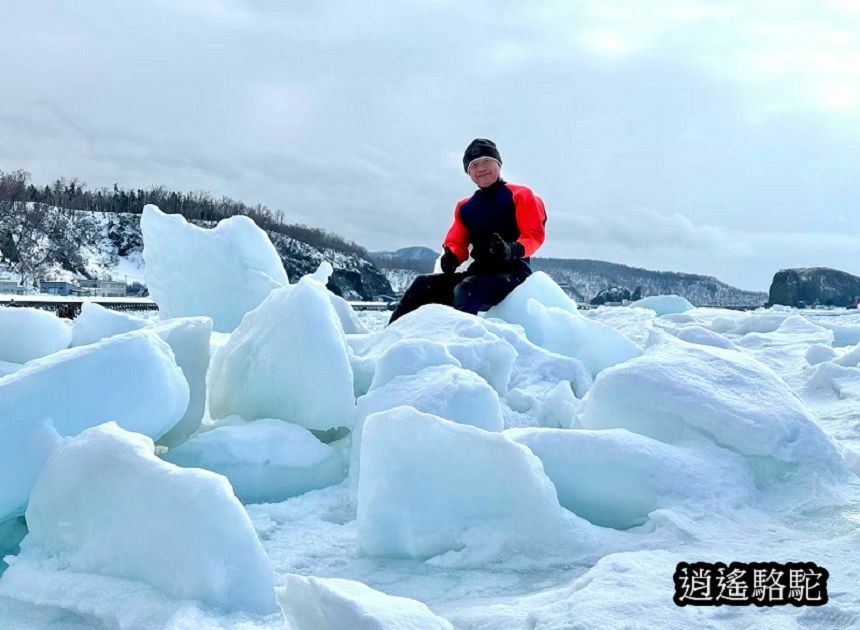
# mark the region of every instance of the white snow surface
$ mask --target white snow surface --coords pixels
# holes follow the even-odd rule
[[[0,469],[3,479],[0,489],[0,520],[23,513],[32,486],[43,467],[54,444],[53,435],[73,436],[90,427],[112,420],[124,428],[158,438],[175,426],[185,413],[189,400],[189,388],[169,346],[156,335],[144,330],[108,339],[95,344],[64,350],[31,362],[21,369],[0,379],[0,425],[3,435],[0,445]]]
[[[72,331],[67,322],[52,313],[37,308],[7,307],[0,307],[0,361],[4,362],[22,364],[34,359],[52,354],[69,346],[72,339]]]
[[[320,441],[305,428],[276,419],[263,419],[247,422],[238,418],[235,424],[220,426],[200,434],[166,453],[163,459],[181,466],[207,469],[225,476],[230,482],[237,497],[244,503],[279,502],[306,492],[338,483],[345,477],[345,465],[338,451]]]
[[[412,599],[387,595],[360,582],[335,578],[316,578],[292,574],[285,577],[285,586],[278,590],[278,601],[289,627],[300,629],[329,630],[454,630],[449,622],[433,614],[425,604]]]
[[[262,548],[247,515],[223,477],[197,469],[180,469],[155,457],[153,441],[141,434],[126,432],[114,423],[105,423],[66,441],[46,466],[33,489],[26,516],[29,533],[21,544],[21,554],[9,563],[12,580],[19,565],[40,567],[57,565],[72,573],[108,575],[144,583],[174,598],[196,600],[227,611],[244,610],[263,614],[275,611],[274,580],[270,562]]]
[[[228,333],[237,327],[246,313],[259,305],[273,289],[289,284],[281,259],[267,235],[248,217],[236,216],[220,221],[214,229],[204,229],[188,223],[181,215],[165,215],[154,204],[144,206],[141,225],[144,244],[145,280],[151,296],[159,306],[159,313],[164,319],[185,316],[207,316],[212,318],[215,330]]]

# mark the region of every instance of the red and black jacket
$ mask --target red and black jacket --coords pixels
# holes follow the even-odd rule
[[[529,259],[543,244],[545,237],[546,214],[543,202],[529,187],[508,183],[500,179],[489,187],[478,189],[472,196],[457,203],[454,214],[454,221],[445,239],[444,246],[452,251],[462,264],[469,256],[469,246],[481,243],[497,233],[508,242],[520,242],[526,255],[523,259],[496,265],[492,269],[485,263],[474,262],[469,268],[470,272],[484,273],[498,271],[530,271]]]

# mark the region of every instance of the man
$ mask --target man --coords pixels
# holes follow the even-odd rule
[[[454,221],[446,237],[440,262],[442,273],[419,276],[407,290],[389,323],[427,303],[442,303],[472,314],[487,310],[500,302],[531,274],[529,259],[544,243],[546,215],[543,201],[527,187],[507,183],[501,177],[502,160],[495,143],[490,140],[478,138],[472,141],[465,150],[463,161],[464,169],[479,189],[471,196],[457,203],[454,213]],[[473,262],[465,272],[457,273],[457,268],[470,257],[470,245]]]

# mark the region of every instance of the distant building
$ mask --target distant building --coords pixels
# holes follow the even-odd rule
[[[9,279],[4,279],[0,278],[0,294],[9,295],[7,294],[20,295],[24,293],[23,286],[19,284],[17,280]]]
[[[96,280],[81,280],[79,284],[81,289],[86,290],[89,295],[108,297],[124,297],[127,295],[125,282],[119,281],[94,279]]]
[[[65,296],[77,296],[82,294],[83,292],[80,287],[65,281],[41,281],[39,284],[41,293],[50,295]]]

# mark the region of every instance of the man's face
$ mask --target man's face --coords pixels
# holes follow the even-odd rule
[[[494,183],[499,179],[501,167],[495,159],[491,158],[481,158],[471,162],[468,168],[468,173],[472,181],[478,186],[482,188],[488,187]]]

